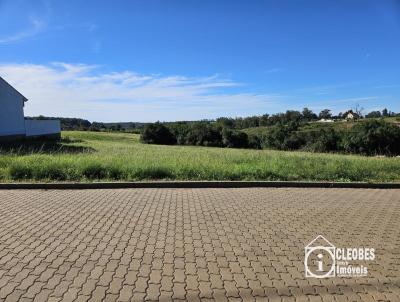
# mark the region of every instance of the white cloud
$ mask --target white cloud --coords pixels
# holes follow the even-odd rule
[[[130,71],[116,72],[101,72],[99,66],[80,64],[54,63],[48,65],[28,64],[0,64],[0,75],[29,99],[25,109],[26,115],[35,115],[79,117],[100,121],[134,121],[181,120],[211,118],[222,116],[240,116],[269,111],[277,105],[278,96],[252,93],[229,93],[225,91],[240,85],[228,79],[221,78],[217,75],[205,77],[165,76],[149,74],[141,74]]]
[[[45,22],[44,22],[39,19],[32,17],[30,17],[30,27],[24,30],[7,36],[1,37],[0,38],[0,44],[6,44],[15,42],[29,38],[30,38],[40,33],[44,29],[46,25]]]

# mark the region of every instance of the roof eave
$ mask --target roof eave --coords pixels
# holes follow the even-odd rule
[[[15,91],[22,97],[24,102],[28,101],[29,100],[14,87],[3,78],[0,75],[0,80],[2,80],[4,82]]]

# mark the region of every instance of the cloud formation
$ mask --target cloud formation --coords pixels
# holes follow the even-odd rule
[[[229,91],[242,84],[215,75],[206,77],[166,76],[150,74],[140,74],[132,71],[112,72],[102,72],[100,66],[81,64],[71,64],[59,62],[45,65],[33,64],[0,64],[0,75],[29,99],[25,109],[27,115],[37,115],[75,117],[80,117],[98,121],[131,121],[182,120],[212,118],[220,116],[238,116],[268,111],[277,104],[278,96],[252,93],[235,93]]]
[[[46,24],[42,21],[39,19],[32,17],[30,17],[30,24],[29,28],[25,29],[25,30],[8,35],[9,36],[0,37],[0,44],[6,44],[20,41],[25,39],[30,38],[40,33],[44,29]]]

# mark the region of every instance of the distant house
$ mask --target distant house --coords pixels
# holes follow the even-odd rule
[[[59,120],[26,120],[24,116],[24,104],[29,100],[25,97],[1,77],[0,78],[0,141],[22,139],[28,137],[32,138],[36,137],[59,138],[61,133],[60,122]]]
[[[359,115],[351,110],[346,111],[343,115],[343,117],[344,119],[349,121],[350,120],[354,120],[359,118]]]

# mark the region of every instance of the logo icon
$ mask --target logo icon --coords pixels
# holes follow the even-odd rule
[[[305,247],[305,258],[304,262],[305,266],[305,276],[308,277],[318,278],[339,277],[364,277],[368,275],[368,271],[367,262],[375,260],[375,248],[369,247],[336,247],[324,237],[320,234]]]
[[[315,239],[310,242],[305,248],[305,271],[306,277],[323,278],[331,277],[335,277],[335,268],[336,264],[335,255],[335,246],[331,243],[324,237],[322,235],[318,235]]]

